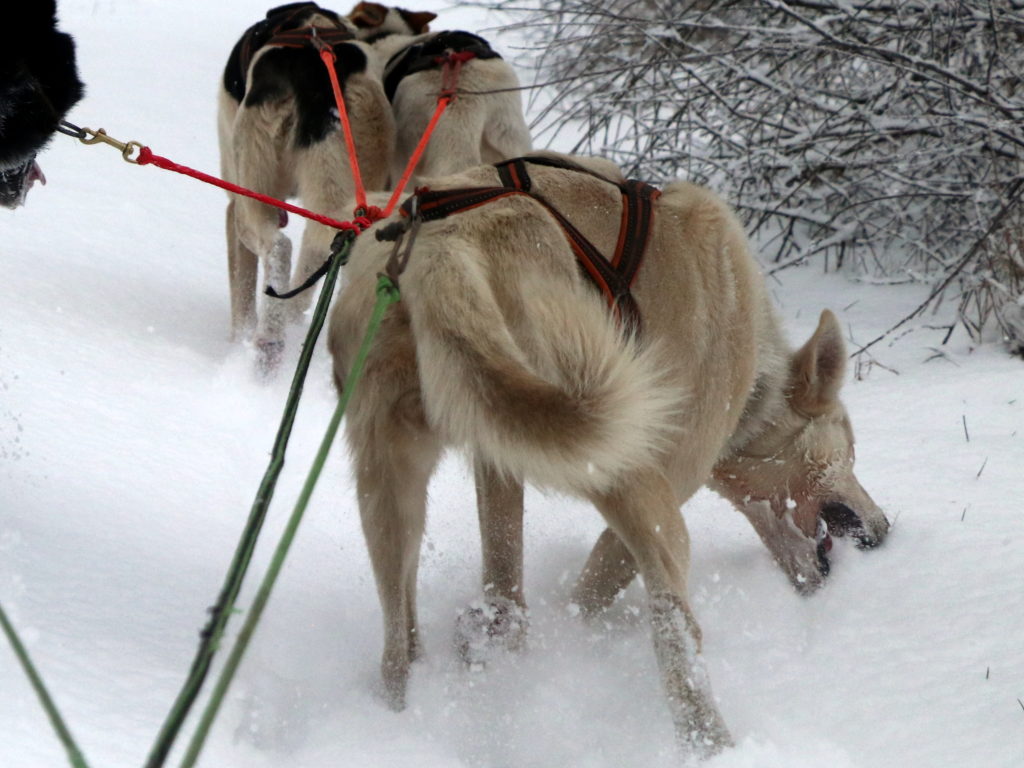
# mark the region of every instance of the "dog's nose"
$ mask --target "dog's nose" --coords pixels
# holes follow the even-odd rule
[[[844,503],[833,501],[823,505],[821,511],[821,517],[826,522],[829,532],[836,536],[841,537],[848,534],[856,539],[858,548],[865,549],[872,548],[880,544],[880,539],[870,534],[860,516],[852,509]]]

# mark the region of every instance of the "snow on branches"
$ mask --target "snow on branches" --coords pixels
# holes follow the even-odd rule
[[[714,185],[740,210],[774,272],[820,255],[828,265],[846,266],[868,279],[929,279],[944,287],[935,300],[959,286],[960,320],[975,338],[996,325],[1011,342],[1024,348],[1024,20],[1024,1],[1012,0],[547,0],[538,8],[524,8],[515,0],[484,0],[488,6],[516,14],[535,47],[538,82],[558,81],[557,96],[541,109],[534,126],[539,140],[558,131],[568,120],[583,129],[575,151],[610,156],[637,177],[661,179],[683,176]]]

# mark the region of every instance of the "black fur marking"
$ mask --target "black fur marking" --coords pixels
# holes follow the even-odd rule
[[[55,1],[51,0],[9,3],[0,32],[0,171],[7,171],[0,175],[0,204],[11,206],[21,201],[24,182],[35,154],[46,145],[63,116],[82,97],[84,89],[76,71],[74,39],[56,29]]]
[[[827,525],[829,532],[836,536],[841,537],[848,534],[856,539],[858,548],[863,549],[872,548],[878,545],[879,541],[868,533],[861,519],[856,512],[844,504],[837,502],[829,502],[822,507],[821,516]]]
[[[324,139],[337,123],[336,106],[330,80],[322,61],[314,49],[273,48],[262,55],[255,65],[249,90],[245,97],[244,106],[248,108],[294,96],[297,116],[295,143],[297,147],[306,147]],[[334,46],[338,79],[343,84],[349,75],[365,71],[368,62],[365,53],[356,45],[345,43]]]
[[[390,58],[385,68],[384,87],[388,99],[392,102],[402,79],[414,73],[440,67],[437,59],[449,52],[473,52],[478,59],[501,58],[499,54],[492,49],[488,41],[476,35],[463,31],[443,31],[425,41],[403,49]]]
[[[246,91],[246,76],[254,55],[277,33],[296,29],[306,25],[311,16],[318,13],[327,17],[340,26],[344,26],[341,16],[336,12],[323,8],[312,2],[297,2],[276,7],[267,11],[266,18],[249,27],[235,44],[229,57],[223,75],[223,84],[226,91],[239,103],[244,99]]]

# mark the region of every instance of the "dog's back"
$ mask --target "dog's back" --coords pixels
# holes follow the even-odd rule
[[[393,179],[404,169],[427,125],[445,86],[442,61],[451,55],[464,58],[458,66],[456,96],[438,125],[417,170],[417,177],[447,176],[481,163],[493,163],[531,151],[531,141],[524,117],[518,79],[513,69],[483,38],[464,31],[446,31],[413,38],[407,46],[392,56],[385,70],[385,87],[396,114],[396,153],[392,173]]]
[[[559,224],[535,202],[516,196],[456,214],[450,224],[423,225],[417,237],[416,252],[402,280],[404,302],[410,314],[427,420],[451,442],[471,447],[510,475],[570,490],[601,488],[637,466],[654,464],[673,433],[690,426],[684,413],[701,414],[700,466],[705,474],[735,425],[738,413],[727,414],[727,398],[741,399],[753,375],[752,362],[735,358],[753,354],[752,319],[745,300],[755,298],[756,270],[739,227],[725,205],[703,189],[672,186],[658,203],[649,256],[636,281],[636,294],[646,308],[643,338],[623,333],[601,295],[584,276]],[[613,253],[619,233],[620,217],[605,214],[622,206],[618,186],[580,172],[531,166],[531,174],[544,198],[571,218],[572,222],[601,252]],[[369,286],[389,247],[365,239],[357,244],[349,291],[373,293]],[[482,167],[444,180],[437,189],[495,185],[495,169]],[[709,281],[722,283],[714,298],[723,310],[709,320],[703,291]],[[680,325],[691,341],[680,355],[667,342],[680,336]],[[678,258],[680,241],[694,245],[700,258]],[[722,386],[700,388],[697,376],[719,376]],[[333,344],[340,347],[350,332],[332,328]]]
[[[423,177],[446,176],[483,163],[493,163],[529,152],[532,145],[519,94],[519,82],[512,67],[480,36],[461,30],[431,32],[428,25],[436,16],[431,13],[415,13],[370,2],[360,2],[347,17],[359,28],[358,36],[371,43],[386,63],[384,77],[385,89],[393,106],[396,122],[396,144],[391,173],[392,185],[399,181],[428,126],[444,89],[450,86],[444,73],[445,60],[457,61],[456,97],[437,125],[412,178],[415,186]]]
[[[265,18],[248,28],[237,41],[229,56],[222,75],[218,122],[223,164],[236,142],[234,121],[240,107],[258,107],[282,102],[289,97],[294,100],[281,115],[280,120],[295,118],[290,141],[296,146],[308,146],[324,137],[336,120],[335,107],[329,78],[314,46],[292,47],[279,44],[280,37],[304,28],[315,28],[335,33],[337,40],[354,38],[354,30],[335,12],[304,1],[269,9]],[[343,73],[364,72],[368,64],[366,53],[355,46],[336,44],[332,47],[339,59],[338,70]],[[229,165],[221,169],[230,177],[235,175],[235,169]]]

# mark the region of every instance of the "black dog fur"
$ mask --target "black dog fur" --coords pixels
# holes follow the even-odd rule
[[[309,146],[324,139],[338,121],[335,103],[329,78],[317,52],[311,47],[301,48],[277,47],[265,53],[254,67],[247,87],[246,78],[252,57],[278,33],[291,31],[305,26],[312,15],[318,12],[343,26],[344,22],[337,13],[311,2],[296,2],[269,10],[265,19],[250,27],[234,46],[224,71],[223,86],[233,99],[248,108],[294,95],[297,121],[295,136],[296,146]],[[342,84],[348,75],[365,71],[368,63],[365,52],[356,46],[342,42],[332,46],[336,59],[335,69]]]
[[[36,154],[48,143],[61,119],[83,95],[84,87],[78,76],[73,38],[57,29],[56,0],[17,0],[6,10],[4,22],[0,30],[0,205],[13,209],[22,203],[32,182],[42,178],[35,160]]]

